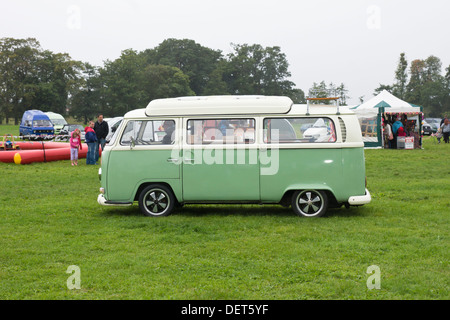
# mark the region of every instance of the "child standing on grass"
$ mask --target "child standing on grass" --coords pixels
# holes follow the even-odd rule
[[[82,150],[81,138],[81,134],[79,129],[76,129],[72,132],[70,140],[71,156],[71,162],[72,166],[77,165],[78,165],[78,149]]]

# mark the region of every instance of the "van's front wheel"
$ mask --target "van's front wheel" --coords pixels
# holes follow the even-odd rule
[[[294,212],[298,215],[304,217],[319,217],[323,216],[326,212],[328,207],[328,198],[325,192],[318,190],[301,190],[294,193],[292,199],[292,207]]]
[[[157,217],[160,216],[168,216],[172,212],[175,202],[173,194],[170,189],[162,185],[155,184],[147,187],[140,193],[139,200],[139,206],[142,213],[147,216]]]

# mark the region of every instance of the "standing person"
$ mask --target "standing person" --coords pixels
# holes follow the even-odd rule
[[[403,123],[401,121],[399,116],[398,116],[392,126],[393,138],[393,148],[396,149],[397,147],[397,133],[399,128],[402,127],[403,127]]]
[[[397,135],[397,132],[400,127],[403,127],[403,123],[401,121],[399,117],[397,117],[395,122],[394,122],[392,126],[393,134],[396,135]]]
[[[103,120],[103,114],[99,114],[97,118],[98,119],[95,123],[94,128],[97,138],[97,140],[95,148],[95,161],[97,162],[99,158],[99,147],[100,145],[103,152],[104,148],[104,147],[106,143],[106,138],[109,132],[109,127],[107,122]]]
[[[440,144],[442,136],[443,136],[442,133],[442,129],[443,128],[439,127],[435,135],[437,139],[438,143],[439,144]]]
[[[96,134],[94,130],[94,125],[95,125],[93,121],[90,121],[89,124],[90,125],[85,128],[85,141],[88,146],[88,151],[86,157],[86,164],[89,165],[95,165],[96,162],[95,157],[95,147],[99,148],[98,147]]]
[[[449,143],[450,127],[450,123],[448,119],[446,117],[441,127],[442,128],[442,132],[444,140],[445,143]]]
[[[78,150],[82,150],[81,136],[80,129],[76,129],[72,132],[70,140],[71,156],[71,161],[72,166],[76,165],[77,167],[78,163]]]
[[[389,120],[385,120],[384,124],[385,126],[385,144],[386,148],[393,148],[393,140],[394,138],[392,130],[391,125],[388,121]]]
[[[398,131],[397,132],[397,136],[400,137],[406,137],[407,135],[403,127],[399,127]]]
[[[442,118],[440,124],[440,126],[441,128],[444,123],[445,119],[447,119],[447,113],[446,115],[445,113],[444,118]]]

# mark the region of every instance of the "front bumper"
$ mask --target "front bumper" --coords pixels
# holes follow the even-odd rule
[[[371,197],[370,193],[366,187],[365,191],[365,195],[363,196],[351,196],[348,200],[349,205],[357,206],[367,204],[371,202]]]
[[[132,202],[115,202],[106,200],[103,194],[99,194],[97,200],[98,203],[103,206],[129,206],[133,204]]]

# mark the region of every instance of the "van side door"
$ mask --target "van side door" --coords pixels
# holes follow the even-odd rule
[[[261,156],[261,202],[275,202],[280,201],[286,191],[293,190],[313,189],[326,190],[338,190],[343,186],[342,175],[342,149],[336,142],[336,128],[333,122],[329,117],[268,117],[263,120],[263,140]],[[267,149],[263,154],[264,144]],[[264,162],[264,158],[269,159]]]
[[[256,118],[231,118],[213,117],[215,118],[186,119],[184,123],[183,160],[183,172],[182,183],[184,200],[188,202],[203,202],[226,201],[235,202],[250,201],[255,202],[260,200],[259,187],[259,173],[258,150],[255,131]]]
[[[174,189],[175,195],[179,186],[180,170],[180,166],[176,157],[179,153],[179,148],[177,143],[176,124],[176,119],[140,119],[138,120],[128,120],[120,136],[117,144],[113,147],[109,153],[108,162],[108,172],[107,181],[108,199],[116,201],[127,201],[132,202],[139,187],[144,184],[153,182],[160,183],[166,183]]]

